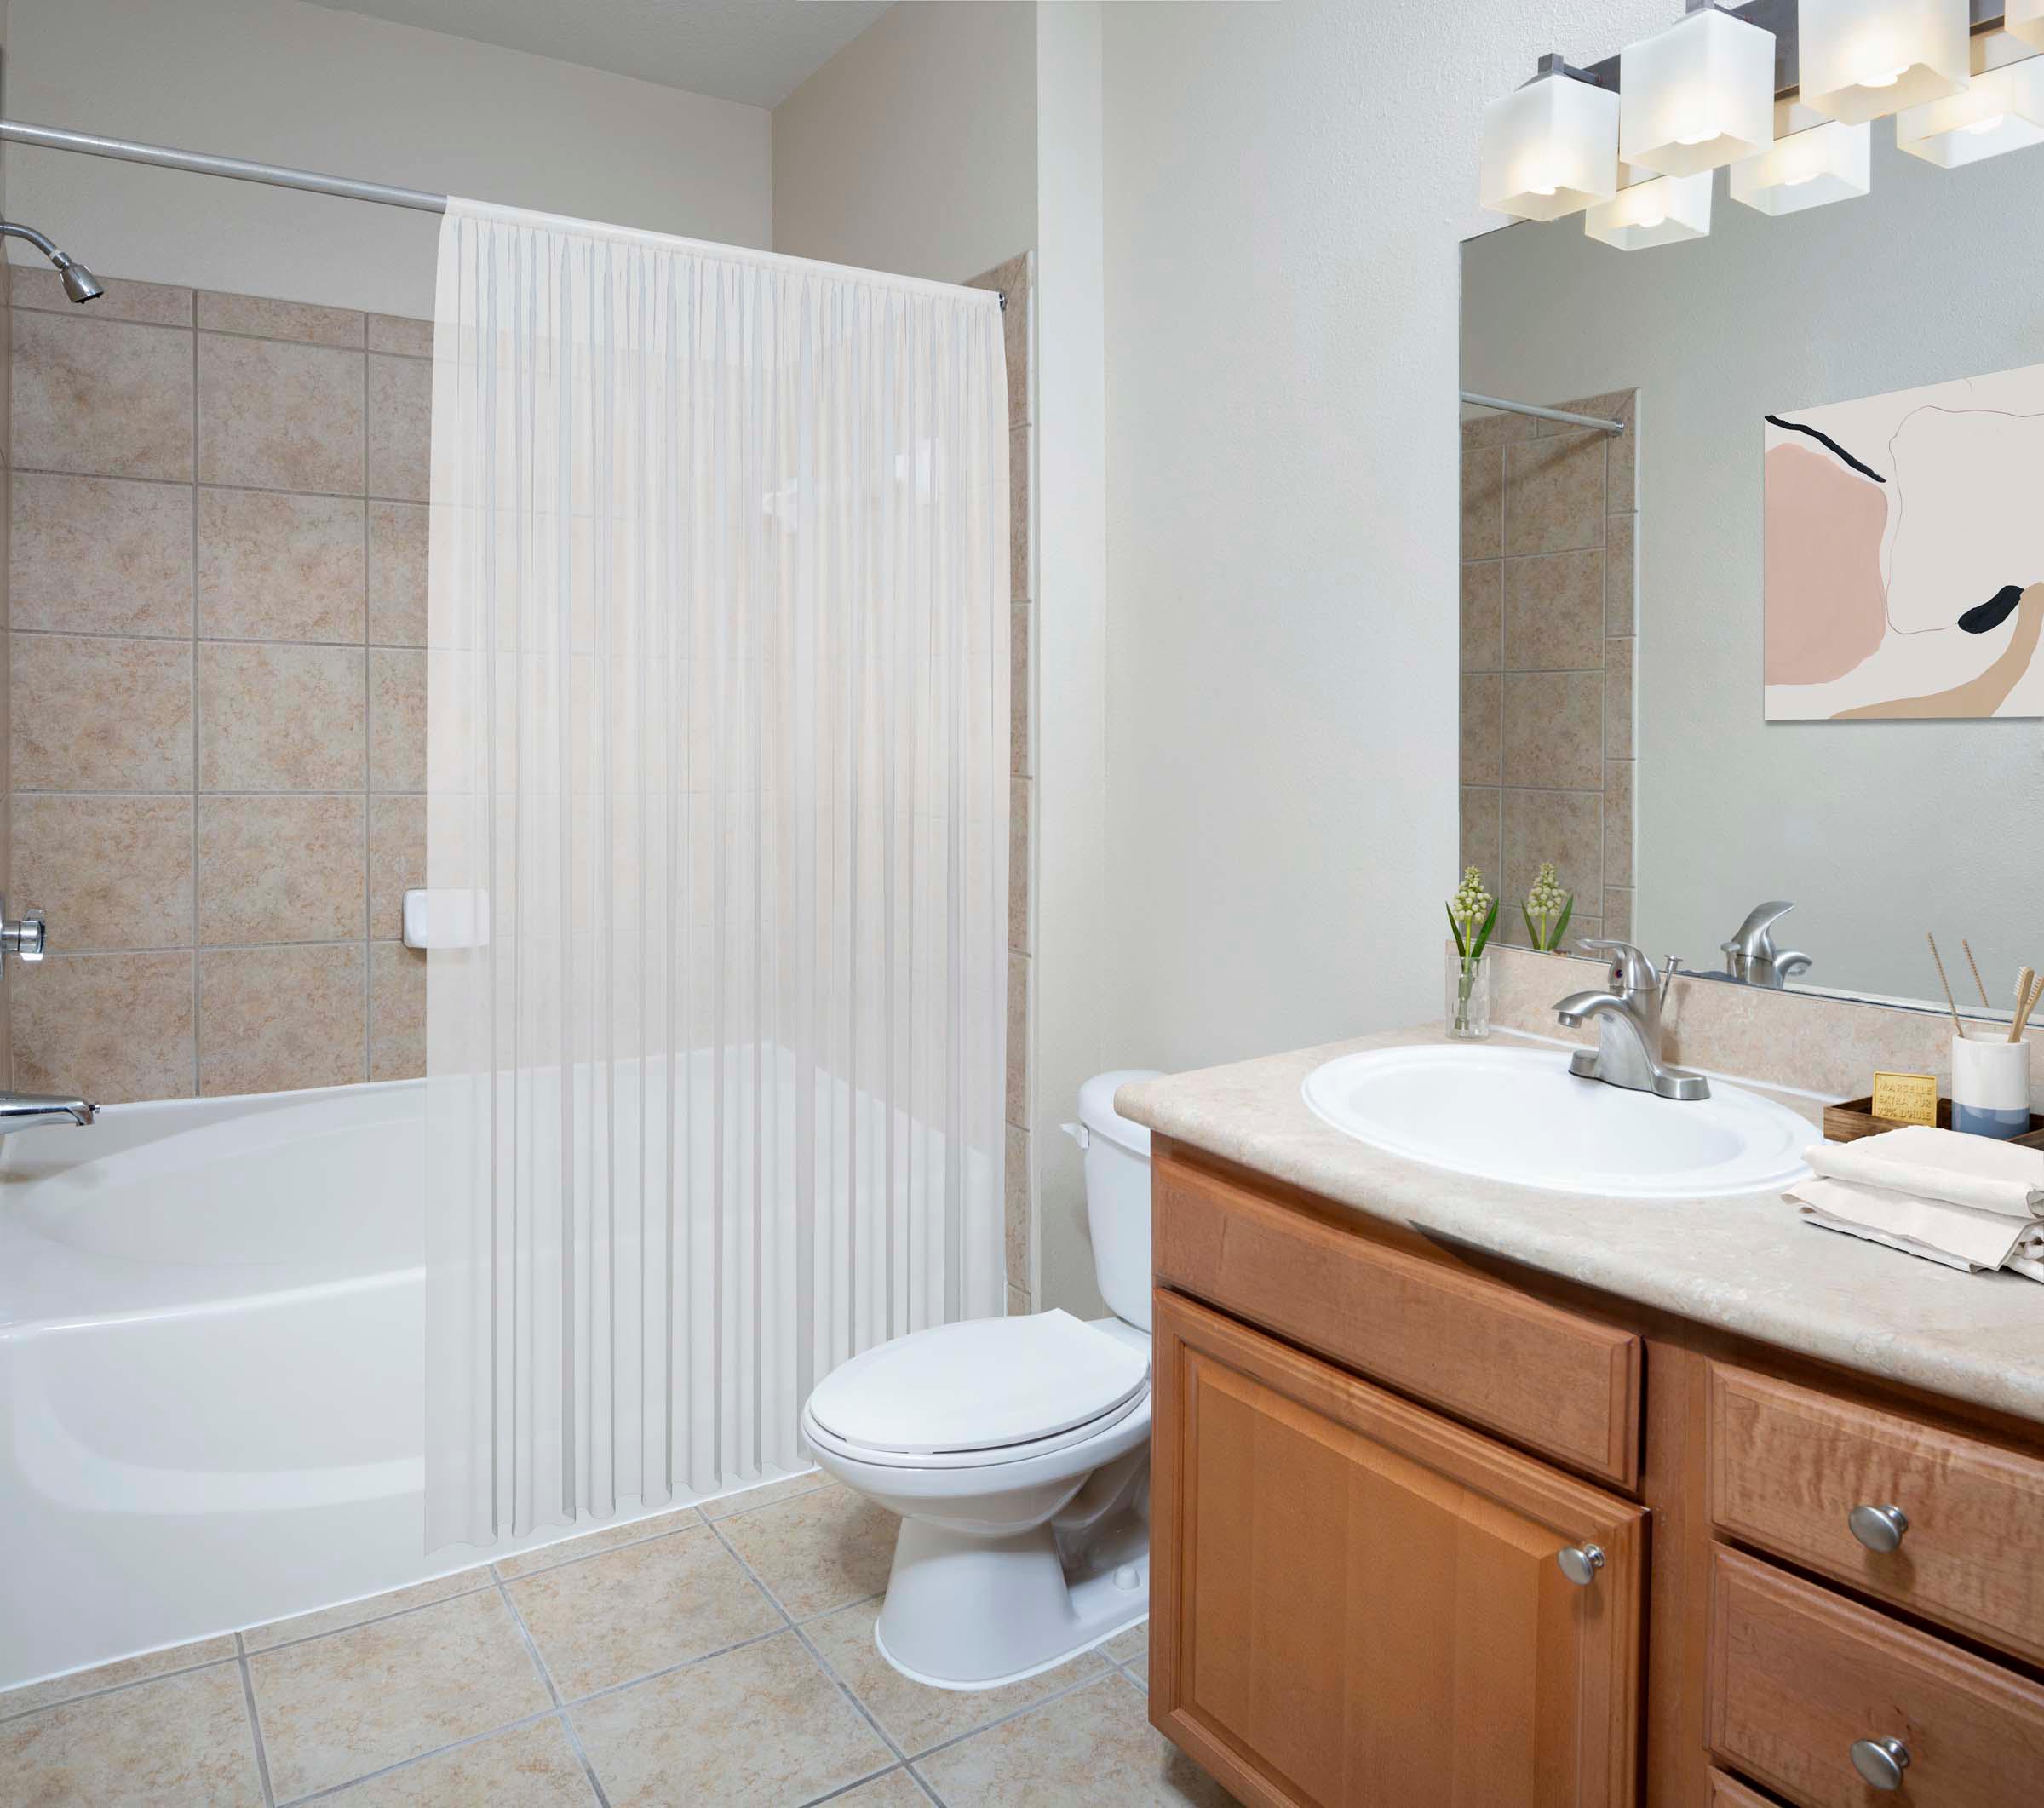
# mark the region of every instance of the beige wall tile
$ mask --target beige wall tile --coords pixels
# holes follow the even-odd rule
[[[1008,1282],[1026,1290],[1033,1285],[1032,1243],[1032,1220],[1030,1169],[1030,1133],[1011,1125],[1005,1127],[1004,1190],[1005,1271]]]
[[[426,798],[420,794],[374,794],[369,800],[369,933],[372,938],[402,939],[403,892],[424,885],[427,837]]]
[[[1031,827],[1034,784],[1028,779],[1011,779],[1008,856],[1008,918],[1009,948],[1017,953],[1030,951]]]
[[[1610,758],[1631,759],[1633,754],[1634,640],[1628,639],[1610,640],[1605,646],[1605,753]]]
[[[365,464],[364,353],[309,346],[201,333],[198,343],[199,481],[208,484],[356,495],[363,494]]]
[[[1503,664],[1502,565],[1497,560],[1463,563],[1461,568],[1461,664],[1462,670],[1483,672],[1500,669]]]
[[[105,293],[88,306],[93,319],[187,328],[193,324],[192,290],[177,287],[100,276]],[[74,318],[82,310],[64,294],[60,276],[55,269],[26,265],[11,268],[11,304]]]
[[[1461,463],[1461,556],[1465,561],[1496,559],[1503,550],[1504,466],[1502,449],[1494,446],[1466,451]]]
[[[357,648],[203,642],[198,650],[199,789],[211,791],[342,790],[362,788],[365,770],[365,653]]]
[[[1016,776],[1033,773],[1032,726],[1033,687],[1031,672],[1032,602],[1024,600],[1012,604],[1010,649],[1011,770]]]
[[[372,790],[416,792],[426,789],[427,669],[424,651],[375,647],[369,653],[370,711],[370,783]]]
[[[371,313],[367,321],[368,348],[371,353],[385,353],[430,359],[433,349],[433,323],[430,320]]]
[[[1586,903],[1600,896],[1604,886],[1602,797],[1597,791],[1551,791],[1507,789],[1502,797],[1503,881],[1496,894],[1507,903],[1527,895],[1542,860],[1555,862],[1560,883]]]
[[[1594,789],[1600,784],[1604,755],[1603,674],[1566,672],[1503,674],[1503,781],[1511,786]]]
[[[1633,883],[1633,795],[1635,767],[1631,761],[1613,761],[1605,766],[1604,801],[1605,881],[1613,887],[1628,887]]]
[[[365,935],[365,797],[353,795],[203,796],[198,801],[198,940],[202,947],[284,942],[339,941]]]
[[[395,941],[373,941],[370,945],[370,1077],[373,1082],[420,1077],[426,1072],[427,955]]]
[[[9,978],[14,1084],[26,1091],[81,1092],[103,1103],[191,1096],[194,1090],[193,955],[181,950],[164,952],[56,955],[33,965],[17,964]]]
[[[198,956],[198,1090],[209,1096],[354,1083],[366,1078],[365,944],[350,942],[320,945],[202,950]]]
[[[1637,510],[1637,465],[1638,428],[1630,424],[1627,432],[1618,436],[1607,436],[1607,469],[1606,509],[1612,514],[1630,514]],[[1636,421],[1635,405],[1630,399],[1616,412],[1629,422]]]
[[[1612,636],[1630,636],[1636,633],[1637,515],[1624,514],[1608,517],[1606,525],[1607,558],[1605,567],[1605,633]]]
[[[1008,389],[1008,421],[1011,427],[1031,420],[1029,321],[1031,308],[1030,256],[1025,252],[969,280],[966,286],[1004,292],[1007,302],[1002,317]]]
[[[359,350],[365,345],[365,316],[359,312],[313,304],[236,294],[200,290],[196,295],[197,325],[203,330]]]
[[[14,628],[135,635],[188,635],[192,624],[192,491],[186,486],[154,482],[21,473],[12,482],[9,565],[9,622]]]
[[[1502,412],[1477,415],[1461,422],[1461,442],[1465,451],[1487,448],[1496,448],[1512,442],[1536,437],[1541,422],[1532,417]]]
[[[1588,669],[1601,665],[1605,630],[1604,551],[1590,549],[1503,560],[1503,668],[1514,671]]]
[[[197,620],[200,636],[308,641],[359,642],[364,639],[366,582],[365,503],[358,498],[209,488],[197,491]]]
[[[1460,726],[1461,781],[1466,783],[1496,784],[1501,778],[1501,681],[1496,674],[1468,674],[1461,679]]]
[[[1550,405],[1559,410],[1607,419],[1615,419],[1629,422],[1633,417],[1634,391],[1624,390],[1563,399]],[[1565,423],[1540,421],[1535,422],[1539,437],[1553,437],[1577,431]]]
[[[1009,437],[1010,554],[1011,600],[1031,596],[1032,591],[1031,534],[1033,474],[1031,468],[1031,429],[1027,426],[1011,427]]]
[[[173,791],[190,789],[192,779],[192,656],[187,643],[83,636],[16,634],[11,636],[11,763],[16,790]]]
[[[378,497],[420,502],[428,499],[430,462],[431,364],[424,360],[372,354],[369,360],[368,382],[370,418],[368,468],[369,494]]]
[[[1006,1289],[1007,1299],[1006,1317],[1027,1316],[1034,1310],[1031,1293],[1011,1283]]]
[[[1005,1113],[1007,1122],[1027,1130],[1031,1124],[1030,1060],[1030,959],[1026,956],[1010,954],[1008,960],[1008,983],[1006,1016],[1007,1076]]]
[[[424,646],[427,639],[429,512],[427,505],[376,501],[368,503],[368,638],[375,644]]]
[[[191,337],[180,331],[106,319],[17,311],[12,324],[12,457],[14,467],[103,475],[189,481],[192,474],[192,375]]]
[[[0,1725],[0,1771],[9,1801],[25,1804],[94,1803],[205,1803],[211,1808],[260,1808],[264,1799],[238,1665],[222,1664],[139,1685],[131,1690],[80,1700]]]
[[[1501,870],[1501,792],[1497,789],[1463,787],[1461,791],[1460,831],[1460,864],[1464,868],[1473,864],[1481,870],[1494,892]]]
[[[1628,888],[1608,887],[1603,893],[1604,934],[1628,941],[1633,938],[1633,890]]]
[[[1605,435],[1591,430],[1521,442],[1506,448],[1504,552],[1513,555],[1551,553],[1603,544]]]
[[[13,800],[12,879],[15,899],[47,913],[53,950],[70,950],[186,947],[191,940],[193,902],[192,804],[189,796],[52,796],[24,794]]]

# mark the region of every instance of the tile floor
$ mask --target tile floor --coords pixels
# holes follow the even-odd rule
[[[895,1538],[892,1517],[814,1474],[578,1539],[406,1590],[0,1695],[0,1804],[184,1804],[260,1808],[320,1799],[365,1808],[485,1803],[494,1808],[844,1803],[847,1808],[1206,1808],[1233,1799],[1146,1725],[1146,1631],[1140,1627],[1050,1674],[999,1690],[961,1695],[911,1685],[880,1660],[870,1639]]]

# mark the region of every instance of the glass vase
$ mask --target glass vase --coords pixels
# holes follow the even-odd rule
[[[1446,1033],[1450,1039],[1482,1040],[1490,1035],[1491,1005],[1491,959],[1488,951],[1473,958],[1450,957],[1446,986]]]

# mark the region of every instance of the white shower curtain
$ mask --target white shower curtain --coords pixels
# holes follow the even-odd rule
[[[803,1463],[798,1414],[812,1385],[852,1353],[922,1325],[1000,1312],[1008,756],[1007,387],[995,296],[452,200],[440,238],[433,399],[428,890],[456,942],[428,956],[428,1544],[479,1543],[690,1496]]]

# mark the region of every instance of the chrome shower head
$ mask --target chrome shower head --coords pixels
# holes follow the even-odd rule
[[[20,223],[0,221],[0,237],[18,237],[34,245],[60,273],[66,295],[73,303],[84,304],[103,295],[103,286],[89,268],[57,247],[45,234]]]

